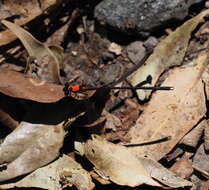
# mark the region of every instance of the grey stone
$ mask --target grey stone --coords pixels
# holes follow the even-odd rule
[[[144,46],[148,49],[152,50],[158,43],[158,39],[152,36],[151,36],[144,42]]]
[[[146,53],[146,50],[144,46],[143,47],[143,42],[139,41],[136,41],[128,45],[126,50],[127,52],[127,54],[130,60],[136,64],[140,62],[144,57]]]
[[[104,0],[97,5],[95,9],[94,14],[97,19],[103,23],[106,23],[116,29],[126,33],[130,31],[130,34],[134,34],[135,31],[138,34],[150,33],[154,29],[171,20],[174,19],[182,20],[187,16],[188,12],[188,8],[193,4],[201,2],[203,0],[190,0],[186,1],[178,0]]]

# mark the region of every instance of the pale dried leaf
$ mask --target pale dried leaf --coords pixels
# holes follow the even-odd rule
[[[178,28],[167,37],[159,43],[158,44],[153,53],[148,59],[145,64],[136,71],[132,77],[130,81],[132,85],[136,85],[143,81],[145,81],[148,75],[151,75],[152,79],[152,83],[149,85],[154,86],[155,86],[155,84],[162,72],[172,66],[179,65],[181,64],[187,49],[188,43],[190,39],[192,31],[196,28],[199,23],[203,21],[203,17],[209,13],[209,10],[206,10],[195,17],[189,20],[184,24]],[[141,90],[137,90],[137,94],[140,100],[143,100],[148,98],[151,93],[150,91]]]
[[[32,83],[31,78],[29,78],[20,73],[4,68],[1,68],[0,73],[0,92],[9,96],[19,98],[28,99],[40,102],[55,102],[63,98],[64,96],[63,90],[63,86],[49,83],[42,83],[44,82],[37,79],[37,83]]]
[[[45,165],[52,161],[59,155],[59,151],[63,144],[65,133],[62,125],[53,125],[33,124],[25,122],[21,122],[19,126],[10,134],[6,137],[4,141],[0,146],[0,164],[7,163],[7,168],[0,172],[0,182],[10,179],[26,174],[35,170],[36,169]]]
[[[50,164],[44,167],[38,169],[32,173],[20,180],[14,183],[11,183],[0,185],[1,188],[5,189],[17,187],[33,187],[52,190],[60,190],[64,187],[62,187],[60,182],[61,182],[66,186],[70,186],[74,185],[76,186],[78,190],[89,190],[93,189],[94,185],[88,172],[81,167],[81,165],[71,158],[69,156],[63,155],[62,157]]]
[[[140,162],[141,162],[153,178],[165,185],[174,188],[178,188],[187,186],[191,186],[193,185],[192,182],[185,180],[177,176],[172,172],[165,168],[160,164],[157,162],[150,159],[146,158],[139,157]]]
[[[173,86],[175,90],[171,91],[157,91],[153,96],[149,104],[141,115],[137,121],[135,126],[132,127],[128,134],[131,139],[131,144],[137,144],[143,142],[148,142],[154,140],[163,138],[171,135],[171,139],[169,141],[142,147],[129,147],[135,154],[139,156],[146,155],[150,156],[154,160],[159,160],[172,150],[182,137],[192,129],[205,114],[206,110],[204,90],[203,81],[202,83],[201,77],[208,59],[207,53],[204,53],[196,59],[197,66],[193,67],[176,68],[170,71],[168,78],[163,82],[162,86]]]
[[[10,29],[20,40],[23,44],[27,51],[29,55],[29,56],[34,57],[37,61],[38,63],[42,63],[43,65],[47,65],[48,70],[47,81],[49,82],[53,82],[60,83],[61,81],[59,72],[60,68],[60,58],[63,56],[59,56],[59,58],[55,57],[57,56],[53,52],[58,49],[54,47],[50,47],[54,50],[52,51],[43,43],[42,43],[36,39],[28,32],[19,26],[11,22],[4,20],[1,22]],[[45,62],[42,61],[46,60],[45,61]]]
[[[84,145],[85,155],[93,164],[97,169],[104,173],[104,175],[108,176],[110,180],[117,184],[121,185],[125,185],[133,187],[143,184],[147,184],[155,186],[162,186],[158,182],[154,181],[144,167],[140,162],[128,149],[128,148],[123,146],[114,144],[107,141],[101,137],[96,135],[92,135],[92,140],[88,140]]]

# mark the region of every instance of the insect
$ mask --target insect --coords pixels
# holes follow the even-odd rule
[[[65,86],[63,90],[66,97],[73,93],[84,93],[90,91],[94,91],[100,89],[117,90],[137,90],[141,89],[146,90],[172,90],[175,88],[168,86],[157,87],[143,86],[137,86],[133,87],[129,86],[122,87],[110,86],[94,87],[83,86],[78,84],[73,85],[69,86],[71,85],[69,83],[65,83]]]
[[[167,86],[160,87],[142,86],[143,85],[149,83],[151,83],[152,77],[149,75],[145,81],[141,83],[134,87],[129,86],[123,87],[116,87],[115,85],[123,81],[124,80],[132,73],[136,70],[138,69],[138,67],[144,63],[151,53],[150,51],[139,63],[129,70],[121,77],[118,80],[108,84],[108,85],[97,87],[91,87],[79,85],[80,84],[71,85],[67,82],[66,84],[65,82],[65,86],[63,89],[65,96],[69,96],[75,94],[73,95],[80,94],[86,94],[86,95],[90,92],[93,92],[99,89],[119,90],[127,90],[125,89],[133,90],[137,90],[141,89],[146,90],[173,90],[173,87]],[[89,93],[91,94],[93,93]]]

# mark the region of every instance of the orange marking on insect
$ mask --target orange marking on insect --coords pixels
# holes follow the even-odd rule
[[[80,89],[80,85],[73,85],[72,87],[71,85],[71,90],[72,92],[76,92],[80,91],[81,87]]]

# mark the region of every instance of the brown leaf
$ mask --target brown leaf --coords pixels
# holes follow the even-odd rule
[[[208,181],[202,182],[201,186],[199,190],[208,190],[209,188],[209,179]]]
[[[0,73],[0,92],[12,97],[27,99],[28,99],[40,102],[55,102],[59,100],[64,97],[63,88],[63,86],[49,83],[42,83],[44,82],[37,79],[37,83],[36,84],[32,83],[31,79],[24,75],[20,73],[6,69],[7,68],[1,68]]]
[[[136,123],[136,125],[132,127],[128,134],[131,139],[131,144],[137,144],[142,142],[146,142],[166,137],[171,135],[171,140],[161,143],[149,145],[142,147],[131,147],[132,151],[138,156],[147,155],[155,160],[159,160],[172,150],[182,137],[192,129],[205,114],[206,112],[205,98],[203,84],[201,78],[203,72],[208,59],[207,52],[198,57],[196,61],[197,65],[193,67],[176,68],[171,71],[167,79],[163,82],[162,86],[173,86],[175,90],[165,92],[159,91],[154,94],[149,104],[141,115]]]
[[[196,28],[199,23],[203,21],[203,17],[209,13],[209,10],[206,10],[195,17],[189,20],[181,26],[178,28],[167,37],[159,43],[158,44],[153,53],[148,59],[144,65],[138,69],[132,77],[131,80],[131,84],[134,86],[138,84],[143,81],[145,81],[148,75],[152,75],[152,81],[150,85],[154,87],[160,75],[171,66],[179,65],[182,63],[185,53],[187,49],[188,43],[190,39],[192,31]],[[151,92],[152,91],[139,90],[138,89],[137,94],[140,100],[142,100],[146,99],[150,96]]]
[[[60,66],[63,60],[62,61],[63,55],[57,56],[56,55],[60,53],[61,53],[61,46],[59,49],[57,46],[51,47],[52,50],[43,43],[42,43],[36,39],[28,32],[19,26],[15,24],[5,20],[1,22],[6,26],[20,39],[27,51],[29,55],[30,56],[35,58],[39,64],[39,66],[44,68],[45,67],[47,67],[47,76],[39,75],[40,79],[42,79],[42,76],[45,80],[49,82],[54,82],[59,83],[61,82],[60,73],[59,75],[60,70]]]
[[[3,122],[3,124],[11,129],[15,129],[19,124],[19,122],[14,119],[7,113],[1,109],[0,110],[0,120],[2,124]]]
[[[100,171],[110,178],[110,180],[117,184],[121,185],[125,185],[133,187],[143,184],[147,184],[155,186],[162,186],[158,182],[154,181],[146,170],[140,162],[126,147],[108,142],[101,137],[96,135],[92,135],[92,140],[88,140],[84,145],[85,155],[94,165]]]
[[[89,190],[93,189],[94,185],[88,172],[81,167],[81,165],[71,158],[69,156],[63,155],[62,157],[46,166],[38,169],[32,173],[20,180],[16,182],[4,184],[5,185],[0,185],[1,188],[5,189],[17,187],[33,187],[52,190],[60,190],[67,186],[71,186],[74,185],[76,186],[78,190]],[[61,182],[65,186],[63,187],[61,186]]]
[[[19,126],[10,134],[6,137],[4,141],[0,146],[0,164],[8,163],[6,169],[0,172],[0,181],[4,181],[10,179],[26,174],[33,171],[38,168],[43,166],[54,160],[59,154],[59,149],[62,147],[65,134],[64,130],[62,125],[53,125],[33,124],[25,122],[21,122]]]
[[[176,161],[172,167],[171,166],[170,171],[174,172],[175,173],[180,177],[184,179],[187,179],[192,175],[193,171],[192,163],[189,159],[190,155],[191,154],[185,153],[180,159]]]

